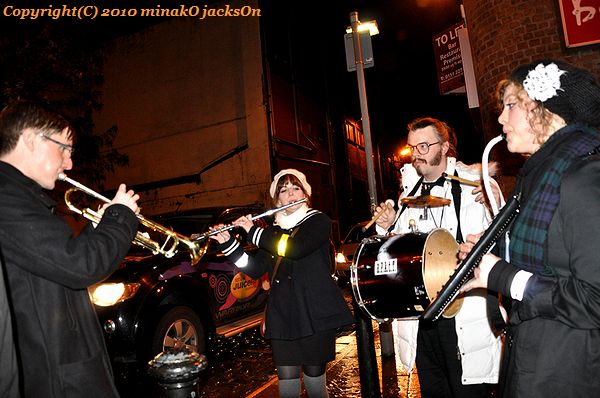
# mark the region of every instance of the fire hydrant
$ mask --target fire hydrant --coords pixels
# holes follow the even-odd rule
[[[160,353],[153,359],[149,363],[148,373],[152,376],[157,379],[161,393],[161,397],[168,398],[194,398],[198,397],[198,381],[199,373],[207,367],[207,361],[205,356],[184,348],[185,349],[168,349]]]

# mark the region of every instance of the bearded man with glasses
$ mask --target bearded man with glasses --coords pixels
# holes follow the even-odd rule
[[[480,231],[486,228],[492,219],[481,184],[476,185],[481,178],[481,165],[468,166],[456,160],[456,135],[445,122],[427,117],[414,120],[408,126],[407,148],[411,151],[411,163],[403,166],[401,170],[403,191],[400,198],[429,195],[450,200],[447,205],[416,207],[401,206],[398,210],[389,206],[377,220],[377,233],[381,235],[390,234],[427,233],[437,228],[443,228],[449,231],[459,243],[472,231]],[[493,396],[498,380],[502,340],[492,331],[487,317],[485,292],[475,291],[465,298],[459,312],[452,318],[441,318],[435,322],[402,319],[393,321],[394,340],[397,357],[410,373],[416,363],[422,398],[433,397],[477,398]],[[498,203],[502,201],[499,186],[492,180]],[[386,205],[382,204],[374,210],[378,214]],[[466,180],[472,180],[474,184],[466,184]]]

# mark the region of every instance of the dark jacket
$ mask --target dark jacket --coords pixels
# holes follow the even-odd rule
[[[600,301],[600,263],[598,259],[598,250],[600,244],[600,159],[597,155],[575,163],[562,178],[560,188],[560,199],[549,228],[546,249],[547,262],[554,275],[546,276],[535,274],[528,280],[522,301],[513,301],[505,355],[506,362],[503,371],[503,397],[600,397]],[[536,167],[529,167],[528,173],[521,176],[518,184],[525,189],[523,208],[532,199],[527,191],[538,182],[540,173],[553,161],[552,152],[546,151],[534,154],[527,162],[534,161]]]
[[[293,228],[298,230],[287,240],[285,253],[271,286],[266,317],[266,332],[265,337],[279,339],[294,339],[309,336],[321,331],[331,330],[353,323],[354,319],[338,287],[331,276],[331,257],[330,247],[331,221],[325,214],[315,210],[309,210],[305,218]],[[248,264],[241,269],[246,274],[257,279],[267,271],[270,278],[277,258],[278,246],[283,234],[291,235],[294,230],[284,230],[277,226],[264,229],[255,226],[249,231],[248,241],[257,245],[260,249],[256,255],[248,257]],[[235,263],[244,253],[239,246],[230,256]]]
[[[76,238],[68,225],[53,213],[55,203],[43,191],[39,185],[8,164],[0,161],[0,248],[13,310],[24,397],[109,397],[118,396],[113,382],[110,364],[97,316],[88,296],[87,287],[104,279],[116,269],[129,248],[137,228],[137,219],[130,209],[122,205],[111,205],[96,228],[88,227]]]
[[[4,266],[0,267],[0,397],[7,398],[19,398],[18,383],[18,369],[16,357],[15,342],[13,335],[13,327],[12,316],[9,305],[4,276]]]

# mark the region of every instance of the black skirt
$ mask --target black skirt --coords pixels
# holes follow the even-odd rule
[[[335,346],[336,330],[330,330],[317,333],[313,335],[293,340],[271,339],[271,343],[274,362],[276,366],[322,365],[335,359]]]

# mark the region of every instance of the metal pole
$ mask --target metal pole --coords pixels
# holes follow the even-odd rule
[[[366,163],[369,188],[370,204],[373,211],[378,204],[377,197],[377,191],[375,182],[374,163],[374,159],[371,140],[370,126],[370,122],[368,110],[364,73],[364,64],[358,29],[359,22],[358,17],[358,12],[355,11],[350,13],[350,18],[352,30],[358,87],[361,111],[363,132],[365,140]]]
[[[366,318],[359,307],[355,302],[354,309],[357,324],[356,331],[357,346],[359,363],[359,369],[361,384],[361,395],[364,397],[375,398],[381,397],[379,382],[379,377],[377,365],[372,324],[371,320]],[[358,12],[355,11],[350,13],[350,18],[353,37],[355,61],[362,118],[362,123],[365,142],[366,160],[371,210],[374,210],[377,204],[377,198],[374,174],[373,161],[373,156],[371,144],[370,125],[366,95],[364,75],[364,65],[358,29]]]
[[[359,372],[361,388],[361,396],[365,398],[380,398],[381,394],[379,380],[379,375],[374,344],[374,334],[371,320],[367,318],[354,299],[353,305],[356,322],[356,330],[357,350],[359,366]]]

